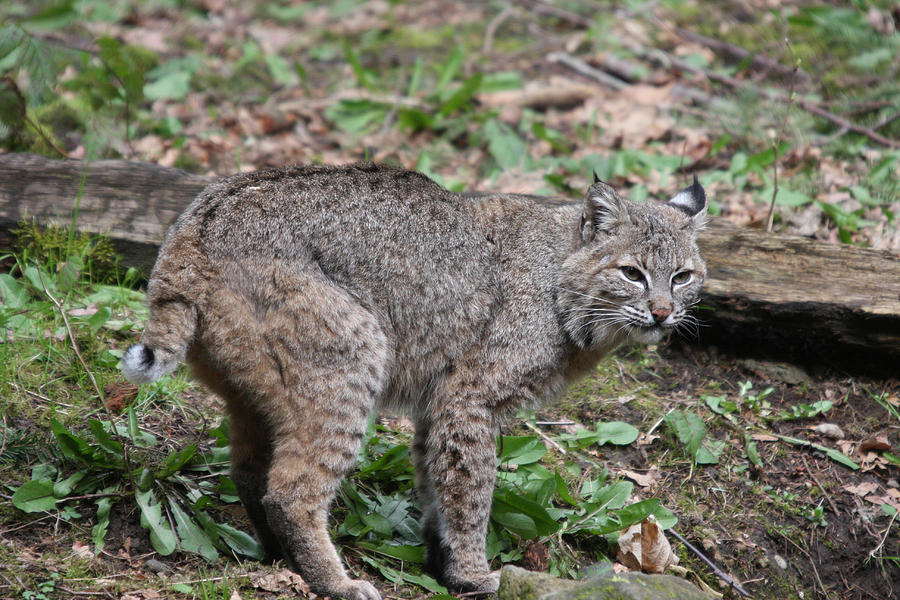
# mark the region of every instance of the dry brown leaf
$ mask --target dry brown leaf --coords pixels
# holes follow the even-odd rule
[[[93,559],[94,555],[90,547],[77,540],[75,540],[72,545],[72,552],[75,558],[88,559]]]
[[[229,600],[242,600],[242,598],[238,592],[237,590],[233,590]]]
[[[877,452],[882,452],[891,450],[891,445],[888,441],[886,435],[877,435],[874,439],[870,438],[865,440],[860,443],[859,448],[859,452],[868,452],[872,451]]]
[[[834,439],[844,439],[845,435],[841,428],[837,425],[832,423],[821,423],[812,428],[812,430],[824,436]]]
[[[622,470],[617,473],[633,481],[639,486],[645,488],[655,485],[660,480],[660,473],[658,467],[652,467],[646,474],[642,474],[628,470]]]
[[[652,515],[641,523],[633,525],[620,534],[618,545],[619,549],[617,557],[622,563],[633,570],[642,570],[653,573],[662,573],[669,567],[678,563],[678,559],[673,552],[669,543],[663,532],[659,527],[655,519]]]
[[[760,433],[755,433],[751,435],[751,439],[755,441],[769,442],[773,442],[780,441],[778,437],[772,435]]]
[[[637,444],[640,446],[648,445],[652,443],[656,440],[660,438],[660,436],[653,434],[648,434],[641,432],[637,441]]]
[[[248,574],[251,585],[256,588],[271,592],[285,592],[290,591],[308,593],[310,588],[299,575],[287,569],[282,569],[278,571],[261,570],[252,572]]]
[[[842,489],[855,495],[862,497],[874,492],[879,488],[878,484],[874,482],[863,482],[856,485],[847,484]]]

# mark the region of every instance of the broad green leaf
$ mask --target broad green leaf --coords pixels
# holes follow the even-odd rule
[[[624,529],[636,523],[640,523],[659,508],[659,499],[655,498],[644,500],[628,505],[617,511],[619,524],[609,531],[610,532],[619,529]]]
[[[143,94],[149,100],[183,100],[188,94],[190,90],[190,84],[193,74],[186,71],[176,71],[165,74],[155,81],[145,84],[143,88]]]
[[[559,497],[565,502],[571,506],[575,507],[578,506],[578,502],[570,494],[562,476],[558,474],[555,474],[556,492]]]
[[[2,273],[0,276],[0,301],[7,307],[15,309],[24,307],[28,301],[28,293],[17,280],[7,273]]]
[[[546,447],[540,439],[535,436],[502,436],[501,445],[502,450],[498,459],[498,463],[521,465],[538,462],[547,452]]]
[[[60,265],[56,276],[57,280],[58,288],[63,291],[71,290],[76,285],[81,278],[81,274],[84,267],[83,263],[80,257],[72,255]]]
[[[372,73],[363,67],[360,60],[349,39],[344,39],[343,46],[345,57],[360,85],[368,89],[373,89],[372,80]]]
[[[102,464],[102,461],[96,461],[88,444],[81,438],[73,434],[58,421],[55,419],[51,419],[50,423],[52,431],[64,455],[68,458],[90,464]]]
[[[53,483],[53,493],[56,498],[63,499],[70,495],[75,486],[83,479],[86,473],[83,471],[78,471],[66,479]]]
[[[245,556],[258,560],[262,559],[264,555],[261,544],[251,536],[244,532],[224,523],[216,523],[216,528],[223,541],[231,548],[235,551]]]
[[[462,84],[440,107],[438,114],[442,116],[447,116],[455,112],[465,106],[475,95],[479,91],[482,80],[481,72],[476,74],[466,79]]]
[[[491,119],[484,126],[483,130],[488,142],[488,150],[500,168],[507,170],[517,166],[522,163],[523,159],[527,154],[527,147],[521,138],[506,124]]]
[[[526,537],[526,533],[534,532],[530,537],[549,535],[556,532],[561,526],[548,513],[544,507],[529,498],[496,488],[494,495],[494,500],[491,514],[494,519],[513,531],[516,531],[506,523],[522,528],[517,533]],[[531,523],[529,526],[521,516],[526,516]]]
[[[105,545],[105,538],[110,521],[110,511],[115,498],[111,497],[104,497],[96,500],[97,509],[96,518],[97,522],[92,528],[92,541],[94,545],[94,554],[99,555]],[[103,489],[101,493],[113,493],[118,491],[118,485],[114,485]]]
[[[102,306],[86,321],[91,331],[95,333],[104,325],[109,321],[112,313],[110,308],[106,306]]]
[[[271,75],[275,82],[283,86],[291,86],[296,84],[297,77],[293,70],[290,66],[286,59],[279,55],[270,53],[271,54],[265,54],[264,59],[269,69]]]
[[[135,497],[141,512],[140,522],[142,526],[150,531],[150,540],[153,547],[160,555],[167,556],[173,553],[177,546],[177,536],[171,529],[162,511],[162,505],[157,501],[151,490],[144,491],[136,490]]]
[[[100,447],[114,458],[120,458],[124,455],[121,443],[113,439],[106,429],[101,421],[93,419],[88,422],[89,427]]]
[[[377,553],[408,562],[419,564],[424,563],[424,556],[425,550],[424,546],[407,544],[403,545],[398,545],[387,543],[375,544],[364,541],[357,541],[356,545],[373,551]]]
[[[638,429],[627,423],[621,422],[602,422],[597,424],[596,429],[596,433],[598,434],[597,445],[602,445],[607,443],[611,443],[617,445],[627,445],[633,443],[637,438],[639,434]]]
[[[696,464],[714,464],[718,461],[715,450],[722,451],[717,443],[710,443],[704,446],[704,440],[706,436],[706,427],[702,419],[696,414],[692,412],[683,412],[674,410],[665,416],[665,420],[675,433],[679,440],[686,448],[688,454]]]
[[[197,449],[197,445],[191,444],[177,452],[169,454],[163,462],[160,469],[156,474],[156,479],[162,479],[168,477],[183,468],[193,457],[196,453]]]
[[[181,508],[176,501],[169,497],[169,507],[176,524],[176,529],[180,546],[185,551],[200,555],[209,562],[214,562],[219,555],[212,541],[204,530],[199,527]]]
[[[54,509],[58,500],[53,493],[53,486],[50,482],[33,480],[25,483],[16,490],[12,497],[12,502],[15,507],[25,512],[29,513],[47,511]]]
[[[461,45],[455,45],[447,61],[444,65],[435,87],[435,93],[440,93],[454,78],[462,63],[465,56],[465,51]]]

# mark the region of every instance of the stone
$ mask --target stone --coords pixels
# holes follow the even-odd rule
[[[502,569],[498,600],[714,600],[714,596],[710,595],[686,580],[671,575],[631,572],[616,574],[604,569],[579,581],[560,579],[546,573],[531,572],[515,566],[507,565]]]

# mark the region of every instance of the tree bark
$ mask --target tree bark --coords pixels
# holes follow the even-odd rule
[[[703,323],[698,342],[736,351],[776,357],[807,364],[825,361],[853,370],[863,369],[895,376],[900,370],[900,257],[883,252],[737,228],[715,218],[708,229],[700,234],[700,244],[709,268],[701,310],[697,314]],[[69,223],[75,210],[80,229],[108,235],[123,256],[123,263],[149,272],[168,225],[212,179],[148,163],[114,160],[94,161],[85,169],[79,161],[56,161],[32,154],[0,154],[0,245],[9,245],[9,230],[24,218],[33,218],[39,223]]]

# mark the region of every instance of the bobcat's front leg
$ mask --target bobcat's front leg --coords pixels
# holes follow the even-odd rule
[[[499,582],[499,574],[490,570],[486,557],[486,537],[495,480],[495,438],[497,430],[490,409],[463,390],[452,397],[433,397],[431,424],[425,442],[425,463],[434,497],[430,514],[425,514],[429,522],[424,523],[429,538],[429,563],[441,569],[442,580],[451,590],[459,592],[496,592]]]

